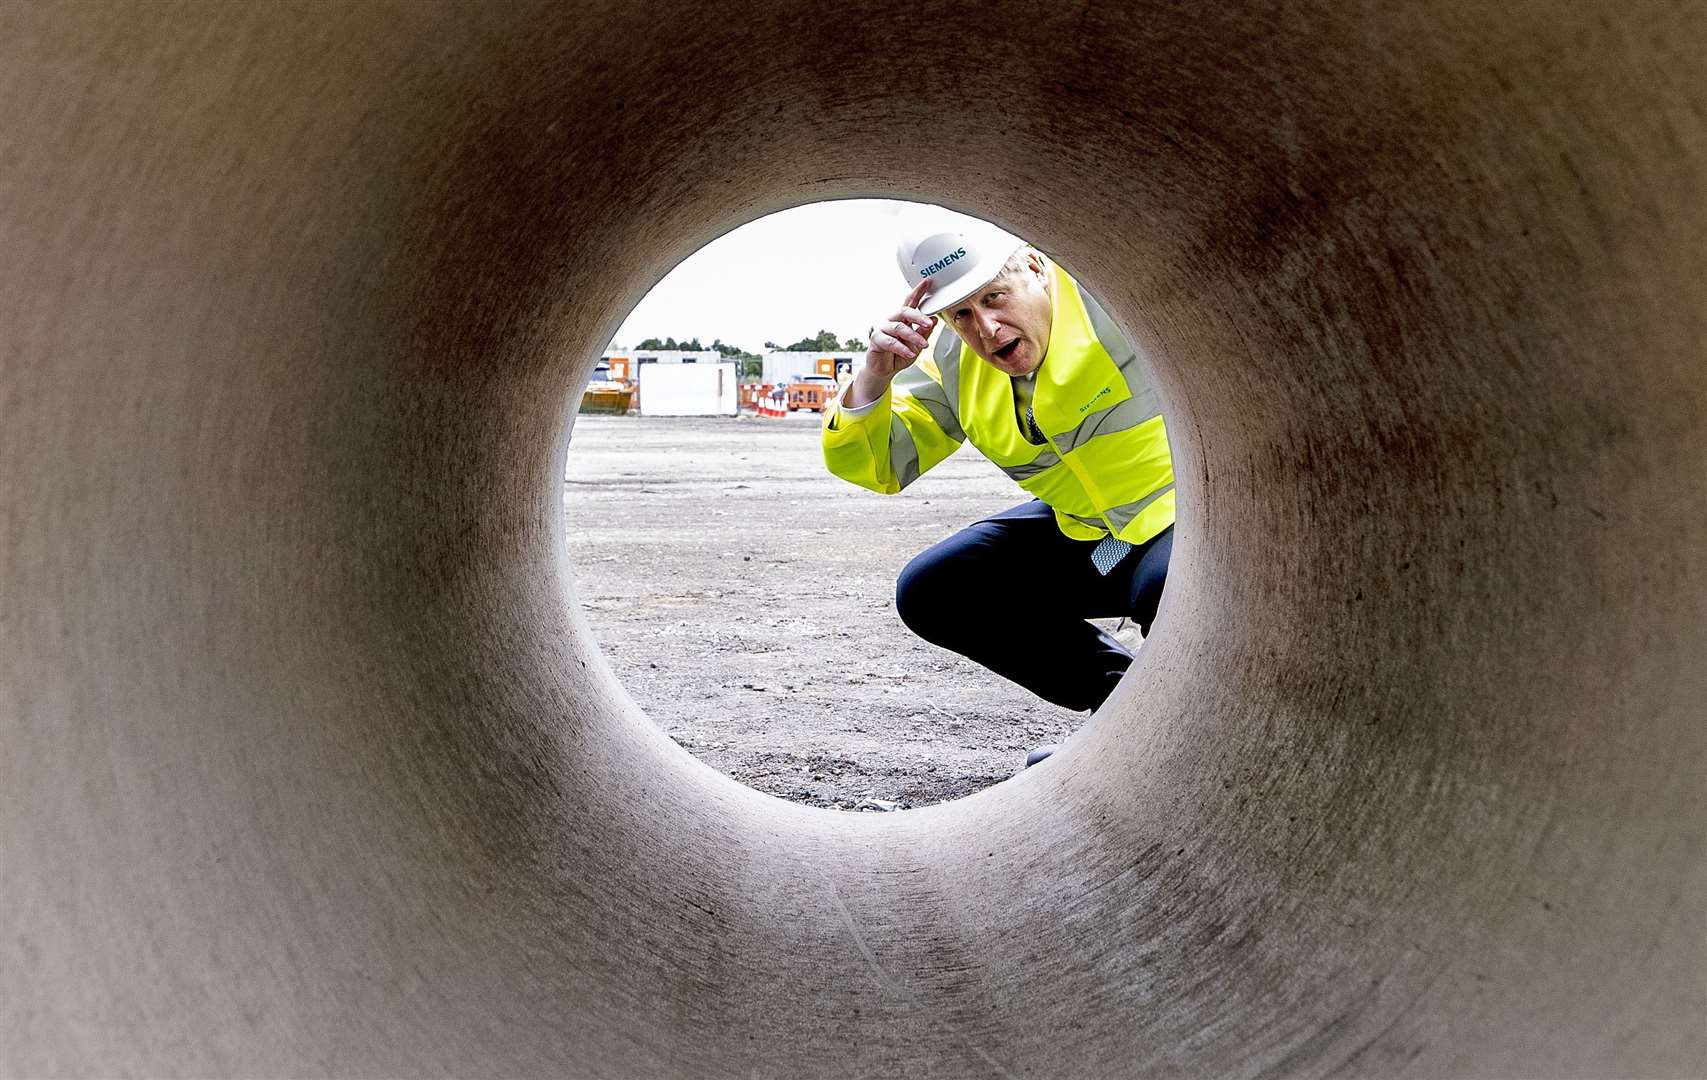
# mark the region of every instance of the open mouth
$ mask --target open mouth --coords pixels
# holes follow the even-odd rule
[[[1017,350],[1022,340],[1017,338],[1007,344],[994,350],[994,356],[1004,360],[1010,359]]]

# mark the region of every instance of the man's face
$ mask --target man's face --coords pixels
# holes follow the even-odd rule
[[[1048,268],[1037,251],[1027,249],[1010,261],[999,275],[965,300],[939,313],[968,346],[988,363],[1011,376],[1023,376],[1035,371],[1048,351],[1053,310]]]

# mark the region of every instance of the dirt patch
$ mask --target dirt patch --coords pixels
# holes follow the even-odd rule
[[[816,416],[803,413],[784,419],[674,419],[580,416],[574,430],[566,481],[565,512],[580,605],[610,663],[642,709],[673,739],[709,764],[754,788],[800,803],[845,809],[919,806],[963,796],[1014,774],[1033,745],[1062,740],[1085,716],[1051,705],[979,666],[914,638],[894,613],[893,583],[911,556],[971,522],[1025,500],[1025,494],[972,450],[962,450],[897,497],[875,496],[826,474],[821,460]]]

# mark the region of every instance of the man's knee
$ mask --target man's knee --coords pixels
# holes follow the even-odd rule
[[[966,598],[968,587],[963,568],[937,548],[932,548],[914,557],[901,572],[896,581],[895,603],[897,614],[911,631],[928,641],[939,642]]]

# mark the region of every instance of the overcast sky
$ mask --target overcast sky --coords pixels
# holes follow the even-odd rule
[[[646,295],[617,331],[612,344],[627,349],[650,337],[698,338],[708,347],[714,338],[762,354],[766,340],[785,345],[827,329],[841,338],[866,336],[867,330],[896,309],[908,290],[895,262],[897,213],[909,204],[887,200],[849,200],[806,205],[759,219],[722,236],[683,261]]]

